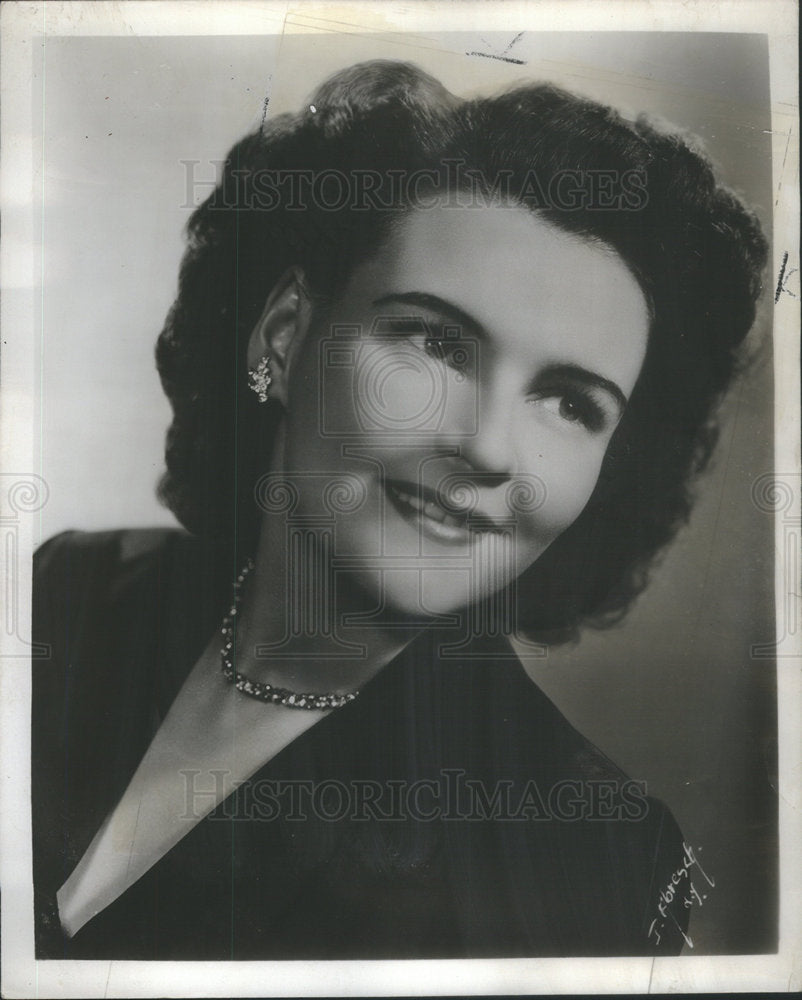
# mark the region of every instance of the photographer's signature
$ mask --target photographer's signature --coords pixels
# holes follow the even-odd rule
[[[660,894],[657,906],[658,914],[651,922],[648,933],[649,940],[654,939],[656,946],[660,943],[662,932],[668,920],[679,930],[689,947],[693,949],[693,942],[690,936],[683,931],[670,908],[679,894],[684,909],[689,910],[695,906],[701,907],[707,898],[707,890],[715,887],[715,880],[706,874],[694,852],[693,848],[683,842],[684,855],[682,864],[674,871],[669,882]],[[697,879],[697,885],[691,878],[691,871],[695,868],[703,881]]]

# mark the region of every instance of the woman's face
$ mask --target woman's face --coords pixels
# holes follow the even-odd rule
[[[644,297],[630,271],[612,250],[565,233],[519,207],[439,208],[409,212],[375,255],[358,266],[322,324],[313,325],[293,352],[288,379],[283,471],[298,487],[301,499],[292,516],[308,515],[334,528],[330,572],[352,574],[376,605],[417,617],[452,612],[494,594],[529,567],[583,510],[596,484],[605,451],[640,372],[646,348],[649,318]],[[333,490],[324,497],[326,484],[345,478],[354,490],[350,498]]]

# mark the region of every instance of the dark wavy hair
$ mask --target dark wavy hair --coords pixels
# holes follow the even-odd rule
[[[158,495],[190,532],[248,551],[254,547],[260,518],[253,494],[278,420],[277,408],[261,407],[246,386],[246,345],[271,287],[290,265],[302,268],[321,309],[415,200],[389,181],[425,170],[433,186],[458,164],[477,194],[521,204],[556,226],[613,248],[635,274],[651,308],[651,329],[644,366],[625,413],[609,445],[597,487],[582,514],[517,583],[521,623],[531,634],[555,641],[571,637],[582,622],[603,626],[619,619],[645,584],[650,564],[690,514],[692,478],[705,467],[716,441],[715,406],[738,369],[741,344],[753,323],[767,247],[757,220],[731,191],[718,184],[710,164],[687,137],[664,132],[642,117],[631,123],[607,107],[546,84],[525,85],[491,98],[458,100],[430,76],[411,64],[373,61],[340,72],[320,87],[303,112],[278,116],[232,147],[218,188],[191,216],[177,297],[158,340],[156,364],[175,415],[167,435],[166,464]],[[335,171],[340,177],[378,176],[380,185],[368,204],[323,204],[273,183],[281,173],[331,180]],[[558,204],[542,196],[543,186],[559,175],[586,177],[599,172],[631,180],[630,197],[612,205],[603,193]]]

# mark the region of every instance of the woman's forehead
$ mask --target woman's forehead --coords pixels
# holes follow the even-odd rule
[[[356,268],[343,297],[346,303],[362,310],[394,294],[406,297],[415,293],[453,305],[455,313],[474,319],[476,330],[498,348],[515,353],[524,361],[531,355],[541,361],[574,361],[601,370],[614,366],[608,376],[634,385],[645,350],[649,324],[648,305],[637,281],[620,255],[605,245],[565,231],[520,206],[449,207],[441,204],[408,212],[398,223],[374,255]]]

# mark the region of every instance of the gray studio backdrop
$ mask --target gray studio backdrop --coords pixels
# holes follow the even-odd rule
[[[182,228],[230,145],[268,114],[299,106],[322,78],[343,65],[373,57],[410,59],[433,73],[456,93],[487,92],[522,78],[548,79],[631,112],[647,111],[699,134],[726,180],[755,207],[770,237],[772,204],[767,41],[762,35],[537,33],[517,38],[510,34],[363,37],[337,34],[249,37],[48,38],[35,57],[35,160],[41,184],[42,287],[36,385],[40,422],[40,470],[51,490],[38,527],[42,540],[65,528],[89,529],[174,523],[154,498],[169,414],[153,365],[153,343],[176,290]],[[773,951],[776,936],[775,667],[770,655],[756,656],[752,648],[773,638],[773,532],[771,516],[751,495],[758,477],[772,469],[771,287],[757,324],[755,361],[726,404],[721,445],[689,525],[655,571],[651,586],[622,626],[527,662],[527,669],[574,724],[635,778],[668,803],[715,884],[691,916],[694,954]]]

